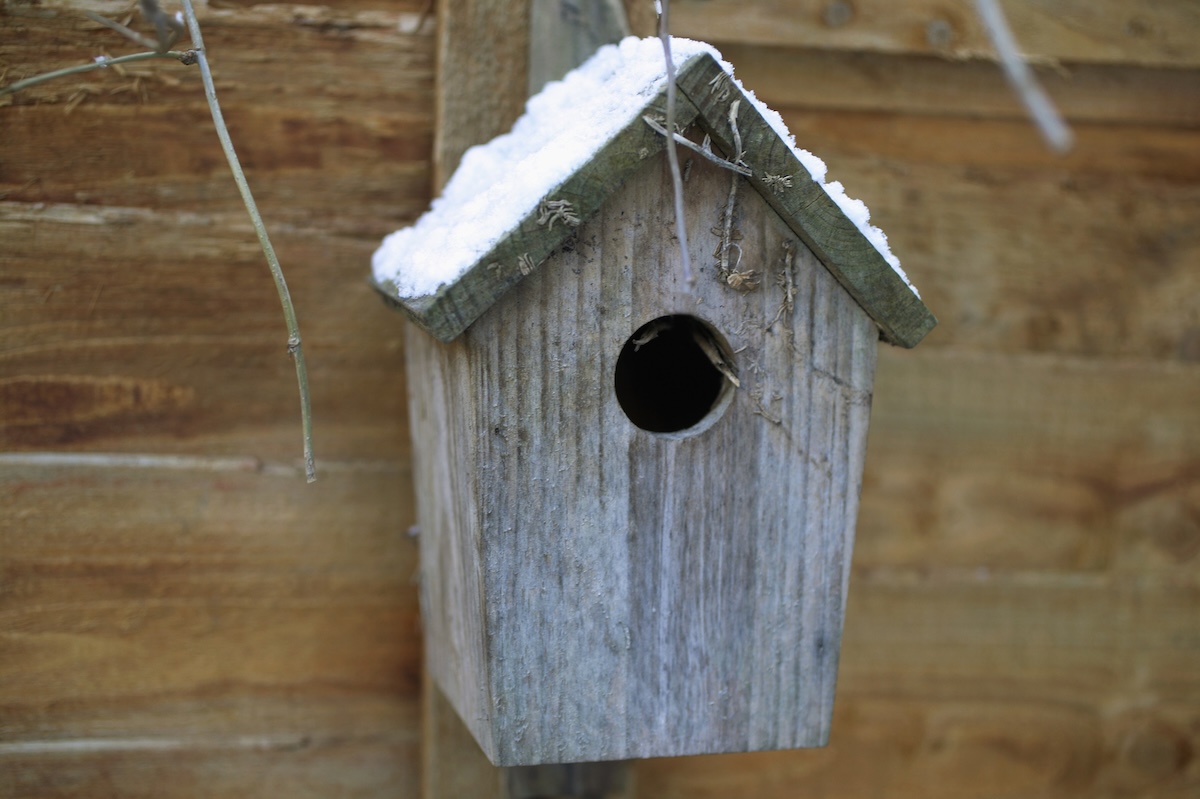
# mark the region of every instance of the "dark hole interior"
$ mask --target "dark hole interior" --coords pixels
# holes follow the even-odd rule
[[[714,408],[721,394],[725,379],[698,342],[705,339],[711,347],[720,347],[715,336],[703,322],[688,315],[673,315],[658,318],[639,328],[624,346],[618,358],[615,371],[615,392],[621,408],[633,423],[644,430],[661,433],[679,432],[696,425]]]

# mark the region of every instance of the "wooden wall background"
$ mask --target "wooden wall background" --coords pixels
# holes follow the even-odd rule
[[[298,404],[276,296],[216,144],[196,71],[170,62],[67,79],[0,102],[0,725],[0,796],[415,796],[420,792],[421,664],[401,323],[366,287],[368,257],[381,236],[425,207],[434,173],[437,20],[421,20],[421,0],[334,0],[324,7],[222,0],[201,10],[228,121],[292,284],[313,380],[320,482],[306,487],[299,468]],[[916,351],[882,350],[832,744],[823,750],[648,761],[633,769],[638,797],[1194,797],[1200,790],[1200,10],[1189,0],[1006,1],[1017,34],[1079,137],[1065,159],[1047,153],[983,53],[986,43],[966,1],[675,0],[674,31],[716,42],[744,79],[872,210],[942,324]],[[84,8],[119,17],[128,4],[106,0],[9,0],[0,11],[0,83],[132,47],[81,17]],[[644,32],[651,17],[640,2],[630,16]],[[486,14],[485,3],[449,5]]]

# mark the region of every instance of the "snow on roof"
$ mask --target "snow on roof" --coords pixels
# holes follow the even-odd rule
[[[567,179],[644,111],[645,106],[663,90],[667,81],[661,40],[631,37],[600,49],[585,63],[528,100],[525,112],[510,132],[467,151],[441,195],[415,224],[388,235],[371,260],[376,283],[395,285],[398,296],[410,298],[434,295],[441,285],[454,282],[537,207],[541,200]],[[733,75],[733,69],[710,44],[674,37],[670,46],[676,69],[698,54],[709,53],[731,77],[802,164],[919,298],[889,247],[885,233],[870,223],[867,205],[846,195],[840,182],[825,183],[826,165],[815,155],[797,147],[781,116],[756,99]]]

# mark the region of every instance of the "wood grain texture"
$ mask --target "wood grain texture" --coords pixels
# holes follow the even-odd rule
[[[70,449],[75,451],[246,454],[276,462],[300,457],[298,405],[277,298],[244,213],[163,212],[129,207],[19,204],[0,205],[0,230],[7,243],[0,300],[5,310],[0,353],[0,447],[10,450]],[[375,240],[303,227],[276,226],[273,239],[287,272],[308,352],[319,459],[388,458],[406,448],[400,328],[378,335],[394,318],[362,278],[361,264],[367,261]],[[391,419],[383,427],[370,419]]]
[[[788,0],[745,2],[738,0],[676,0],[671,9],[672,34],[709,41],[801,46],[814,48],[906,54],[930,54],[956,58],[992,57],[993,50],[983,27],[970,3],[947,4],[938,0],[857,0],[853,3],[822,0]],[[1054,61],[1193,67],[1200,66],[1200,50],[1195,44],[1200,33],[1200,11],[1188,0],[1134,0],[1046,0],[1035,3],[1004,3],[1004,9],[1022,52],[1034,57]]]
[[[330,790],[365,796],[398,784],[417,785],[416,724],[420,645],[417,608],[411,582],[416,569],[416,542],[404,535],[412,500],[375,505],[369,499],[405,482],[392,464],[328,471],[309,489],[294,470],[262,471],[255,464],[117,460],[104,469],[94,460],[6,455],[0,461],[0,616],[0,786],[8,796],[62,796],[105,791],[121,795],[194,796],[199,785],[266,796],[316,796]]]
[[[147,73],[97,73],[5,98],[0,169],[0,234],[4,239],[0,342],[0,448],[246,455],[275,462],[297,457],[300,450],[297,401],[278,300],[212,130],[196,74],[166,61]],[[382,235],[427,203],[432,122],[433,36],[400,32],[401,14],[362,15],[344,32],[303,25],[305,11],[279,7],[237,13],[213,10],[205,14],[209,46],[227,118],[289,280],[307,346],[320,459],[389,458],[406,448],[401,332],[376,333],[392,317],[366,285],[360,268]],[[5,11],[2,53],[10,78],[86,59],[106,34],[82,27],[80,6],[42,7],[34,17]],[[267,56],[271,49],[308,54],[291,65]],[[93,90],[67,113],[68,99],[85,87]],[[333,213],[351,200],[356,214]],[[391,418],[388,431],[369,420]]]
[[[0,794],[7,796],[373,796],[418,791],[420,637],[415,588],[416,546],[403,532],[414,520],[408,464],[401,329],[379,332],[394,317],[364,281],[362,269],[379,237],[428,203],[433,110],[433,31],[410,32],[419,10],[403,3],[380,9],[345,3],[337,10],[281,5],[201,10],[224,111],[291,284],[310,358],[320,482],[308,488],[294,465],[299,452],[298,408],[276,296],[216,142],[194,69],[166,62],[120,74],[110,69],[5,98],[0,111],[0,573]],[[11,4],[0,12],[0,68],[5,81],[134,47],[82,19],[84,7],[115,16],[125,11],[113,4]]]
[[[1126,358],[1194,363],[1200,360],[1200,321],[1190,300],[1200,289],[1200,242],[1194,222],[1200,212],[1200,137],[1194,129],[1077,125],[1077,152],[1060,161],[1049,155],[1027,124],[852,113],[815,114],[807,110],[784,108],[784,117],[804,145],[826,155],[832,178],[842,180],[872,209],[872,220],[889,232],[889,241],[904,263],[918,262],[914,278],[928,304],[938,309],[942,324],[921,346],[965,348],[977,352],[1058,354],[1073,357]]]
[[[1194,704],[1148,710],[1137,708],[1090,709],[1052,701],[953,702],[868,696],[840,698],[831,743],[827,749],[638,762],[636,776],[645,794],[664,798],[749,796],[772,799],[802,795],[825,799],[842,796],[950,799],[1021,795],[1042,799],[1137,796],[1187,799],[1196,788]]]
[[[375,796],[416,795],[415,742],[410,734],[386,732],[375,735],[345,734],[327,738],[306,736],[186,738],[165,743],[157,737],[148,742],[101,742],[97,746],[17,753],[0,757],[0,792],[9,797],[69,798],[78,796],[160,798],[219,796],[288,797],[318,799],[332,795],[356,799]],[[394,717],[394,729],[416,728],[415,712]]]
[[[481,749],[469,730],[439,688],[427,668],[423,670],[422,703],[422,799],[441,799],[445,797],[469,796],[484,799],[505,799],[504,769],[493,766]]]
[[[1024,120],[1028,117],[997,64],[980,61],[958,61],[932,56],[902,56],[870,52],[814,49],[721,41],[719,47],[724,59],[734,65],[737,77],[771,108],[800,108],[948,117]],[[1200,90],[1193,70],[1074,63],[1034,67],[1039,81],[1067,121],[1142,126],[1200,126]]]
[[[764,290],[737,294],[707,269],[692,292],[683,284],[669,230],[665,158],[631,179],[555,258],[449,346],[410,338],[410,368],[430,669],[489,756],[500,764],[578,761],[821,744],[825,738],[835,676],[842,601],[854,521],[875,346],[870,320],[807,252],[796,251],[796,309],[771,325],[784,299],[778,280],[790,232],[753,192],[745,191],[738,213],[745,261],[761,270]],[[698,313],[727,338],[745,382],[721,420],[703,434],[684,439],[662,438],[637,430],[624,416],[610,387],[615,360],[628,337],[646,321],[671,313]],[[697,163],[688,181],[688,213],[692,219],[720,219],[729,191],[729,173]],[[720,235],[695,227],[691,248],[711,252]]]

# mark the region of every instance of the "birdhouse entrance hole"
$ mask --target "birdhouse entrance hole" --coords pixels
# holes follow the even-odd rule
[[[704,431],[714,424],[731,402],[733,394],[731,380],[733,360],[728,345],[718,332],[700,319],[689,315],[671,315],[657,318],[639,328],[624,344],[615,366],[614,387],[620,407],[633,424],[644,430],[673,437],[691,436]]]

